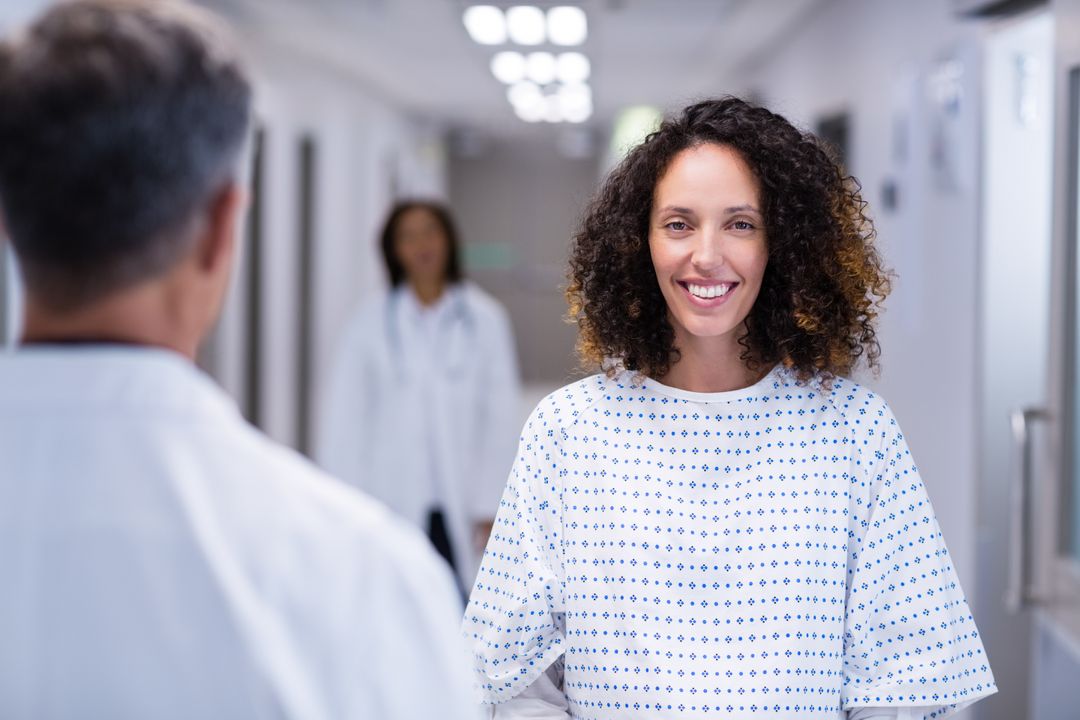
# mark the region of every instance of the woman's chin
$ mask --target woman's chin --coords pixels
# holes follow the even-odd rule
[[[717,339],[733,337],[736,329],[740,325],[729,321],[709,320],[704,321],[700,318],[689,318],[687,322],[679,322],[685,335],[696,340],[702,340]]]

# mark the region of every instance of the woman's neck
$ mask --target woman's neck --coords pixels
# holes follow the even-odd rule
[[[692,392],[710,393],[736,390],[751,386],[763,377],[763,373],[749,369],[741,356],[745,348],[738,343],[734,333],[728,336],[704,338],[693,336],[676,330],[676,345],[679,351],[679,359],[664,376],[654,378],[668,386]]]
[[[426,307],[433,305],[441,298],[445,290],[446,284],[442,280],[434,281],[418,281],[410,280],[409,284],[412,291],[421,304]]]

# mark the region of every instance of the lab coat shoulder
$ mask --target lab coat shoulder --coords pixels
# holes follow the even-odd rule
[[[472,311],[477,313],[486,318],[495,318],[508,321],[509,316],[502,304],[486,291],[476,284],[470,281],[461,282],[461,290]]]
[[[464,282],[461,286],[461,291],[471,313],[477,318],[479,327],[493,333],[497,333],[501,336],[512,336],[512,326],[509,314],[503,305],[490,294],[472,282]]]
[[[259,467],[263,482],[277,485],[281,494],[289,498],[288,506],[277,508],[281,515],[276,519],[297,532],[310,532],[320,528],[325,534],[339,535],[338,541],[363,543],[375,552],[406,552],[424,547],[422,543],[415,543],[411,528],[398,520],[382,503],[362,493],[355,492],[312,464],[300,454],[265,438],[256,430],[248,429],[252,468]]]
[[[264,503],[248,495],[246,500],[260,503],[258,522],[269,524],[279,530],[279,544],[302,548],[306,545],[330,546],[338,550],[329,570],[331,577],[343,581],[352,578],[367,587],[368,571],[387,574],[383,587],[411,584],[416,577],[429,584],[450,583],[450,575],[443,562],[432,552],[426,539],[410,525],[399,519],[382,503],[343,484],[294,451],[271,441],[252,428],[244,428],[250,480],[263,486],[263,495],[273,499]]]
[[[454,631],[462,613],[451,572],[417,530],[395,516],[379,502],[331,478],[295,452],[272,442],[246,425],[233,436],[236,463],[247,468],[240,492],[226,500],[245,507],[235,509],[231,516],[248,518],[242,531],[250,537],[233,545],[252,551],[241,564],[249,574],[247,581],[263,598],[272,598],[288,617],[292,643],[308,661],[308,667],[320,670],[311,682],[327,684],[326,695],[341,698],[337,706],[342,716],[374,712],[381,717],[401,718],[446,715],[456,718],[472,717],[467,676],[463,676],[461,640]],[[415,685],[427,686],[429,693],[415,693]]]

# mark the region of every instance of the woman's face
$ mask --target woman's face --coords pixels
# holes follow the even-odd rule
[[[738,339],[759,292],[768,257],[758,182],[747,163],[732,148],[714,144],[703,144],[683,151],[676,155],[655,188],[650,220],[649,243],[653,265],[679,341],[689,337]]]
[[[412,283],[440,283],[445,279],[449,258],[449,241],[438,218],[428,209],[419,207],[405,211],[398,219],[394,233],[394,246],[397,257],[403,268],[407,279]]]

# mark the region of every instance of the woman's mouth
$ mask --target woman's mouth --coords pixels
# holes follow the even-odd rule
[[[740,283],[731,282],[707,284],[700,284],[683,281],[677,281],[696,306],[714,307],[720,305],[730,296]]]

